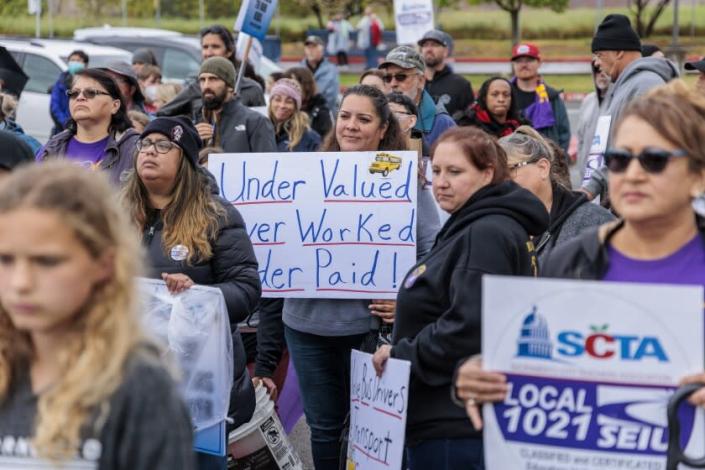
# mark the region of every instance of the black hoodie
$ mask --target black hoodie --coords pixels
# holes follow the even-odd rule
[[[406,276],[398,294],[391,357],[411,361],[411,373],[407,422],[407,445],[414,445],[429,439],[480,437],[480,433],[474,430],[463,409],[451,401],[451,383],[456,363],[469,356],[480,353],[481,337],[481,279],[484,274],[536,276],[536,258],[529,237],[542,234],[548,226],[549,217],[544,205],[530,192],[509,181],[480,189],[456,212],[450,217],[438,235],[433,249],[414,266]]]

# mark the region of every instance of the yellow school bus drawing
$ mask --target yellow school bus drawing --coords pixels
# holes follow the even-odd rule
[[[370,165],[368,169],[371,174],[380,173],[385,177],[392,171],[397,170],[401,168],[402,159],[401,158],[388,153],[381,152],[376,154],[375,159]]]

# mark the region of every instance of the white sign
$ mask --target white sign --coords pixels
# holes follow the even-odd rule
[[[387,362],[384,373],[381,377],[377,377],[372,362],[373,355],[354,350],[351,353],[351,389],[350,424],[347,468],[355,470],[401,470],[404,447],[410,370],[410,362],[391,358]]]
[[[41,13],[41,0],[28,0],[28,13],[32,15]]]
[[[218,181],[222,197],[237,207],[244,219],[257,256],[264,297],[394,299],[403,276],[416,260],[416,234],[418,169],[416,152],[402,151],[398,152],[281,153],[210,154],[208,167]]]
[[[432,0],[394,0],[394,10],[397,40],[397,44],[411,44],[415,45],[420,38],[427,32],[434,29],[434,19],[433,4]]]
[[[509,391],[504,402],[484,406],[485,429],[484,434],[486,468],[490,470],[548,468],[555,470],[585,470],[635,468],[665,470],[668,430],[666,404],[683,375],[702,372],[704,367],[703,287],[697,287],[578,281],[526,279],[484,276],[483,287],[482,349],[484,368],[507,374]],[[705,441],[705,422],[702,411],[685,404],[679,413],[682,442],[688,455],[702,455]]]
[[[252,43],[247,60],[253,66],[255,70],[259,69],[263,52],[263,46],[259,39],[253,37]],[[236,48],[236,55],[239,60],[243,61],[247,40],[250,36],[246,33],[240,32],[237,37]]]
[[[590,180],[594,171],[599,170],[604,164],[604,154],[607,149],[611,125],[611,116],[607,115],[598,117],[595,133],[593,137],[593,141],[590,148],[586,163],[585,172],[583,178],[583,186],[587,184]]]

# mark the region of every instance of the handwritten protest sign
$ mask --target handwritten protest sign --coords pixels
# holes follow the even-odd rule
[[[351,470],[372,470],[376,469],[393,470],[401,469],[404,446],[410,367],[410,362],[396,359],[388,359],[383,377],[377,377],[372,362],[373,355],[354,350],[351,353],[351,389],[350,424],[347,468]]]
[[[507,373],[509,389],[505,402],[484,406],[486,468],[490,470],[550,468],[554,470],[621,468],[665,469],[668,438],[667,403],[681,377],[704,370],[703,288],[695,287],[576,281],[538,280],[485,276],[483,287],[483,360],[485,369]],[[702,411],[683,404],[679,413],[682,445],[689,455],[702,455],[705,442],[705,422]]]
[[[432,0],[394,0],[394,9],[397,43],[400,44],[416,44],[418,40],[422,38],[425,33],[434,28],[434,12]]]
[[[265,297],[395,298],[399,282],[416,258],[416,238],[417,156],[415,152],[353,152],[337,153],[216,154],[209,156],[209,169],[216,177],[223,197],[237,207],[244,219],[259,262],[259,272]]]

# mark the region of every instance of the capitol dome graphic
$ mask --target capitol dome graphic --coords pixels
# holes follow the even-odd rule
[[[544,317],[537,313],[537,309],[534,305],[532,310],[526,317],[523,322],[517,342],[518,348],[517,357],[526,357],[547,359],[551,359],[552,355],[552,344],[550,338],[550,334],[547,322]]]

